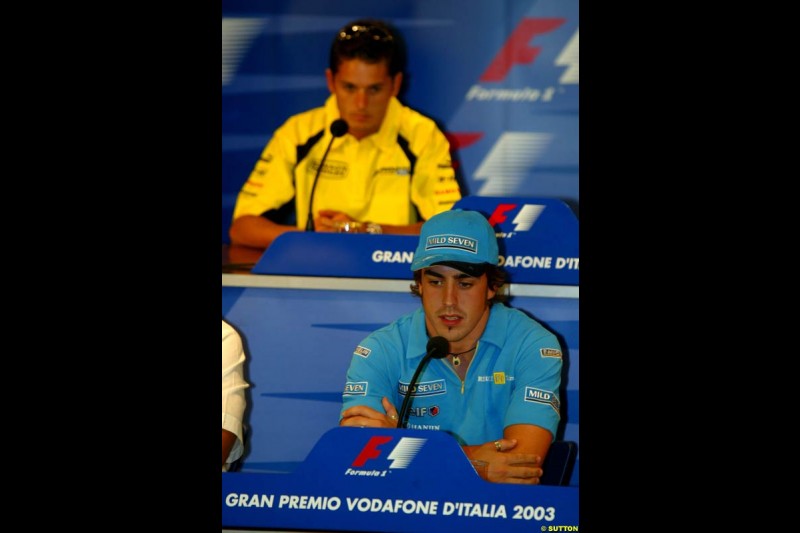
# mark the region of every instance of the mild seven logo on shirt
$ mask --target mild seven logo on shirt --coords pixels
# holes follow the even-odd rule
[[[447,390],[444,378],[431,381],[418,383],[411,392],[411,397],[419,397],[432,396],[446,394]],[[398,382],[398,390],[401,395],[406,396],[408,393],[409,383]]]
[[[434,235],[427,238],[425,249],[428,250],[444,248],[458,249],[477,254],[478,247],[477,240],[457,235],[447,234],[442,234],[440,235]]]
[[[560,413],[560,402],[557,396],[552,392],[529,386],[525,388],[525,402],[535,402],[549,405],[558,413]]]
[[[365,396],[367,392],[368,386],[368,382],[347,382],[344,389],[344,396]]]

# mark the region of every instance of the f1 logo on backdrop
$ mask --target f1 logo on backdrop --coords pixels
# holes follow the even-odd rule
[[[399,441],[391,450],[385,458],[390,461],[389,469],[402,469],[407,468],[424,444],[427,439],[408,437],[402,437]],[[369,461],[378,459],[387,452],[387,444],[395,438],[388,436],[373,436],[359,453],[350,467],[361,468]]]
[[[507,238],[517,232],[529,231],[544,209],[546,205],[532,204],[524,204],[511,221],[513,225],[513,231],[509,232],[501,232],[498,236]],[[495,209],[488,219],[489,224],[493,226],[506,223],[519,204],[512,204],[500,203]]]
[[[481,75],[478,81],[486,83],[496,83],[504,81],[514,66],[532,66],[542,51],[542,46],[535,44],[536,38],[551,32],[562,26],[568,20],[564,18],[523,18],[501,47],[492,61]],[[486,87],[476,83],[469,88],[464,100],[489,101],[504,101],[515,103],[550,102],[557,93],[564,93],[564,88],[551,85],[540,87],[521,87],[497,88]],[[557,85],[577,85],[579,81],[579,31],[577,27],[573,34],[560,51],[554,61],[554,66],[559,67],[560,74]]]
[[[530,45],[536,36],[547,33],[561,26],[567,20],[563,18],[524,18],[512,33],[494,59],[481,76],[479,81],[490,82],[498,82],[504,79],[514,64],[529,64],[534,62],[541,51],[541,47]],[[577,83],[577,65],[578,29],[557,59],[556,64],[567,58],[567,67],[573,67],[568,59],[574,55],[576,80],[571,83]],[[573,55],[570,49],[575,48]],[[563,77],[560,82],[564,84]]]
[[[463,101],[485,106],[500,105],[506,112],[517,113],[514,107],[525,106],[524,113],[531,113],[531,104],[548,108],[562,106],[568,110],[577,109],[577,87],[579,83],[579,30],[577,26],[566,42],[561,41],[568,27],[568,18],[527,17],[522,19],[500,48],[477,82],[467,90]],[[554,133],[545,129],[538,131],[501,131],[494,143],[486,152],[473,173],[473,180],[482,184],[477,192],[478,196],[511,196],[519,192],[524,181],[544,158],[553,152]],[[451,133],[459,150],[463,149],[483,138],[482,133]],[[512,77],[507,84],[503,83],[513,71],[523,68],[522,76]],[[489,112],[489,107],[477,113]],[[542,57],[554,58],[543,62]]]

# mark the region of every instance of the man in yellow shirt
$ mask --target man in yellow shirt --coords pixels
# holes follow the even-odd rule
[[[403,53],[397,38],[383,21],[364,19],[348,23],[337,33],[331,46],[329,66],[325,73],[330,94],[323,106],[294,115],[276,130],[237,197],[230,233],[231,243],[266,249],[279,235],[289,231],[305,231],[311,217],[314,231],[336,231],[347,221],[348,231],[395,234],[419,234],[422,223],[434,215],[450,208],[462,197],[451,161],[448,141],[433,120],[402,104],[397,98],[403,79]],[[338,118],[347,122],[347,134],[334,137],[330,127]],[[321,171],[314,182],[323,157],[328,149]]]

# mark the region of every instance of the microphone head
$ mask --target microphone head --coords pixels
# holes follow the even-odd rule
[[[330,127],[330,131],[333,137],[340,137],[347,133],[349,128],[348,123],[344,120],[340,118],[333,121]]]
[[[437,336],[429,339],[426,349],[430,357],[438,359],[444,358],[447,354],[449,350],[449,342],[443,336]]]

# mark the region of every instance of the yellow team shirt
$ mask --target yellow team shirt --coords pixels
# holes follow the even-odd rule
[[[317,183],[312,211],[316,213],[322,209],[332,209],[344,212],[356,220],[392,225],[405,225],[428,219],[439,212],[449,210],[461,196],[450,157],[449,142],[433,120],[402,104],[393,96],[388,106],[386,116],[379,131],[359,141],[349,133],[334,140]],[[335,98],[332,94],[323,106],[290,117],[274,134],[238,195],[232,219],[245,215],[271,216],[267,212],[279,209],[293,200],[298,228],[305,228],[312,185],[320,162],[331,139],[330,124],[340,116]]]

